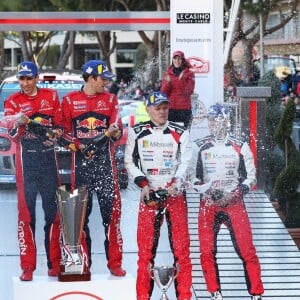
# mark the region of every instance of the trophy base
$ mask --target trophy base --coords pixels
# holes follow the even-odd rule
[[[83,281],[90,281],[91,279],[91,275],[90,273],[82,274],[70,274],[64,273],[66,274],[60,274],[58,277],[58,281],[62,282],[66,282]]]
[[[81,270],[77,270],[82,267],[77,265],[68,267],[64,265],[61,265],[60,268],[60,273],[58,276],[58,281],[63,282],[82,281],[90,281],[91,279],[91,274],[89,270],[85,270],[82,272]]]

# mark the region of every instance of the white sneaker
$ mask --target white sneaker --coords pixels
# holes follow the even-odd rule
[[[211,300],[223,300],[222,293],[221,295],[220,291],[216,291],[216,292],[211,293]]]
[[[251,299],[254,300],[262,300],[262,296],[260,295],[254,295],[254,297],[253,295]]]

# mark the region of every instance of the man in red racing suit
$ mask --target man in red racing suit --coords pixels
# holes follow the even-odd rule
[[[23,272],[19,279],[26,281],[32,281],[33,272],[36,268],[36,245],[35,240],[36,210],[36,199],[38,192],[40,193],[45,217],[45,224],[44,228],[45,236],[45,246],[47,258],[48,276],[57,276],[59,272],[59,268],[61,253],[59,239],[60,235],[59,222],[59,217],[56,202],[56,192],[59,182],[56,159],[55,155],[53,142],[38,136],[28,131],[28,125],[29,119],[34,120],[52,129],[56,128],[60,129],[62,118],[61,110],[57,92],[53,89],[37,88],[38,76],[38,70],[35,64],[31,62],[22,62],[18,67],[18,76],[21,91],[10,96],[4,103],[4,113],[7,118],[13,119],[14,126],[10,129],[10,134],[16,142],[16,178],[18,202],[18,236],[20,251],[21,268]]]
[[[75,91],[68,94],[63,98],[62,107],[65,133],[69,133],[72,137],[75,148],[73,148],[72,177],[72,185],[73,189],[79,186],[86,186],[89,192],[85,223],[84,222],[85,241],[88,248],[89,265],[91,265],[91,242],[90,233],[88,225],[89,219],[92,209],[92,203],[93,193],[95,192],[97,196],[105,232],[105,239],[104,243],[107,260],[107,265],[111,273],[116,276],[125,276],[126,272],[121,268],[122,260],[122,237],[120,229],[121,205],[121,197],[117,179],[116,162],[115,164],[113,141],[121,137],[122,125],[119,115],[118,102],[115,94],[108,93],[104,89],[105,86],[114,75],[109,71],[105,62],[98,60],[93,60],[87,62],[83,67],[83,77],[86,83],[80,91]],[[112,137],[104,142],[102,148],[90,158],[85,157],[81,150],[94,138],[104,132],[109,132],[109,135],[113,135],[117,138]]]
[[[179,264],[179,271],[175,283],[177,299],[182,300],[191,300],[191,264],[189,254],[189,248],[190,242],[188,229],[187,210],[187,205],[185,200],[184,191],[180,189],[180,183],[184,180],[191,158],[192,150],[189,138],[189,132],[184,130],[184,127],[168,121],[168,98],[161,92],[152,92],[147,99],[147,111],[152,120],[140,123],[129,129],[129,133],[125,153],[125,163],[129,173],[141,190],[137,231],[138,253],[138,264],[136,288],[138,300],[148,300],[152,296],[153,282],[149,273],[148,268],[153,266],[159,239],[161,227],[165,216],[168,228],[169,240],[174,259],[174,265]],[[156,204],[149,202],[149,192],[158,190],[167,188],[168,196],[165,201]]]
[[[216,240],[221,225],[225,224],[230,231],[235,249],[244,264],[247,281],[248,292],[253,300],[262,300],[261,295],[264,291],[263,285],[261,279],[260,265],[252,239],[252,234],[249,220],[243,200],[243,194],[247,193],[256,183],[256,171],[252,152],[247,144],[228,136],[227,132],[227,128],[229,120],[229,112],[227,108],[221,105],[217,104],[210,107],[208,111],[208,125],[211,136],[196,140],[194,144],[197,154],[193,156],[198,160],[192,165],[196,166],[196,183],[200,184],[199,190],[202,184],[207,186],[202,192],[198,221],[198,232],[199,236],[202,268],[207,286],[213,300],[223,300],[221,290],[216,259],[217,247]]]

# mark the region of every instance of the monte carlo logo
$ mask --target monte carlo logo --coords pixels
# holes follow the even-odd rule
[[[210,13],[177,13],[177,23],[183,23],[181,24],[192,23],[202,23],[209,24],[210,22]]]

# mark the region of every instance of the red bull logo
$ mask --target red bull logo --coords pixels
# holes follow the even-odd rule
[[[107,127],[106,122],[99,119],[97,119],[94,117],[90,117],[88,118],[83,120],[78,122],[78,123],[77,127],[86,128],[90,130],[93,130],[99,128],[105,128]]]
[[[90,117],[78,122],[77,123],[77,137],[80,138],[93,138],[104,131],[107,127],[106,120],[105,121],[97,119],[94,117]],[[82,129],[88,129],[88,132],[86,132]]]
[[[41,123],[39,124],[49,127],[53,126],[52,125],[52,124],[51,120],[46,119],[41,117],[35,117],[34,120],[36,122]]]

